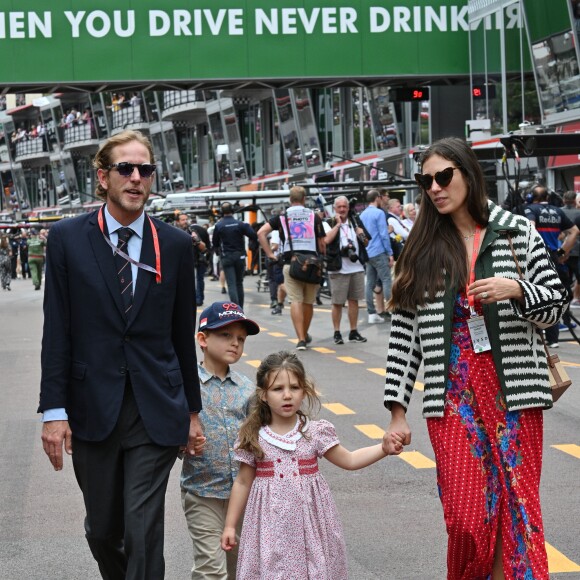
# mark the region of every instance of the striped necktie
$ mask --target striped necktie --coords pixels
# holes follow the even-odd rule
[[[115,262],[119,279],[123,301],[125,314],[127,314],[132,306],[133,298],[133,286],[131,265],[127,260],[117,253],[115,253]],[[128,249],[127,245],[128,241],[134,233],[131,228],[123,227],[117,230],[118,238],[117,248],[128,255]]]

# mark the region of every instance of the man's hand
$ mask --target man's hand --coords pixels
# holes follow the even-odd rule
[[[53,466],[56,471],[62,470],[63,466],[63,455],[62,450],[64,441],[64,448],[67,454],[72,455],[72,433],[68,421],[60,420],[58,421],[51,421],[43,423],[43,428],[41,438],[43,443],[43,447]]]

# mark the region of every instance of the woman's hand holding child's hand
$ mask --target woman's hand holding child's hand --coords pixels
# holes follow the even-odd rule
[[[403,433],[390,432],[384,435],[382,447],[385,454],[388,455],[398,455],[402,452],[405,438]]]

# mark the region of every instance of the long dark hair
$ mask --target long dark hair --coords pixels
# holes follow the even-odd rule
[[[262,361],[257,371],[256,382],[256,390],[251,409],[239,432],[239,441],[238,448],[249,451],[258,459],[263,459],[264,453],[259,443],[259,431],[262,426],[271,424],[272,418],[271,409],[263,399],[263,395],[271,386],[280,372],[285,371],[293,373],[297,379],[300,386],[304,391],[306,403],[306,413],[302,409],[297,412],[301,422],[300,431],[305,426],[307,418],[312,416],[311,414],[317,412],[320,406],[320,402],[313,383],[307,375],[303,365],[299,358],[293,353],[286,351],[281,351],[269,355]]]
[[[436,293],[445,287],[445,273],[449,276],[450,283],[456,287],[466,284],[468,274],[466,249],[460,233],[450,215],[440,214],[427,193],[422,191],[420,209],[403,251],[396,264],[395,275],[389,307],[393,309],[415,310],[417,306],[422,306],[435,299]],[[421,167],[430,158],[435,155],[451,161],[461,172],[467,184],[467,210],[476,223],[483,227],[487,226],[489,214],[484,176],[477,158],[468,144],[463,139],[451,137],[434,142],[420,158]]]

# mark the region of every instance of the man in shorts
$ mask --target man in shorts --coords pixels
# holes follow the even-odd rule
[[[314,211],[305,207],[306,193],[304,187],[297,186],[290,188],[290,206],[283,216],[274,216],[258,230],[258,238],[267,257],[271,260],[277,260],[267,238],[269,233],[275,230],[279,232],[284,264],[283,270],[284,276],[284,283],[288,297],[291,303],[290,313],[298,340],[295,350],[306,350],[311,338],[308,332],[313,317],[313,305],[316,299],[318,284],[307,283],[292,278],[289,274],[292,252],[288,235],[290,230],[292,247],[294,251],[303,254],[325,254],[325,235],[321,220]]]

